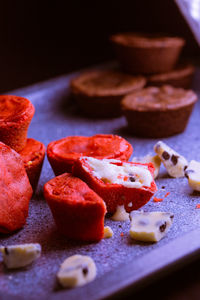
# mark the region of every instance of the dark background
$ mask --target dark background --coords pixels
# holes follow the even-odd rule
[[[0,53],[0,91],[3,92],[39,81],[47,79],[60,74],[67,73],[90,65],[108,60],[113,59],[113,53],[108,39],[110,35],[117,32],[130,31],[165,32],[185,37],[187,41],[187,45],[184,54],[193,57],[198,55],[198,47],[189,29],[177,8],[173,0],[144,0],[137,1],[131,0],[125,1],[103,1],[80,1],[76,0],[72,1],[20,1],[0,1],[0,8],[1,12],[0,21],[0,36],[1,40]]]
[[[179,12],[173,0],[122,0],[81,1],[76,0],[68,1],[45,1],[17,0],[9,1],[0,1],[0,9],[1,13],[0,20],[0,92],[4,92],[55,76],[108,60],[113,59],[113,53],[108,39],[110,35],[117,32],[130,31],[164,32],[182,36],[186,38],[187,43],[183,55],[194,58],[199,55],[199,49],[186,23]],[[200,277],[200,259],[189,266],[165,278],[126,299],[175,299],[200,299],[200,291],[199,287]]]

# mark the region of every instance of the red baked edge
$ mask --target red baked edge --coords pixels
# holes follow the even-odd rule
[[[0,142],[0,188],[1,192],[0,203],[0,233],[10,233],[19,229],[26,223],[26,219],[28,215],[29,201],[32,195],[32,189],[25,171],[23,163],[19,154],[12,149],[8,146]]]
[[[24,149],[23,150],[19,152],[24,163],[24,166],[28,176],[33,189],[34,191],[36,188],[38,183],[42,168],[45,155],[45,148],[44,144],[34,139],[28,137],[27,142],[27,143]]]

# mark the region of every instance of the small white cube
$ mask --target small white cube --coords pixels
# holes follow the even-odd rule
[[[130,234],[131,238],[132,238],[139,241],[150,242],[156,242],[163,238],[169,229],[172,224],[173,219],[174,215],[168,212],[150,212],[136,211],[132,211],[130,214],[131,223]]]
[[[72,256],[67,258],[61,265],[59,270],[57,274],[57,278],[59,282],[62,286],[66,288],[70,288],[84,285],[95,279],[96,275],[96,266],[92,258],[88,256],[80,255],[74,255]]]
[[[156,152],[162,161],[167,171],[170,176],[175,178],[184,177],[185,175],[185,169],[187,168],[188,164],[187,160],[182,156],[167,145],[161,141],[159,141],[154,147],[155,152]]]
[[[104,239],[111,238],[114,234],[112,228],[109,226],[105,226],[104,229]]]
[[[189,184],[192,189],[196,191],[200,191],[200,162],[198,162],[194,160],[192,160],[189,164],[186,170],[185,171],[185,176],[187,177],[188,181]]]
[[[10,269],[19,268],[24,267],[30,264],[39,257],[40,257],[41,253],[41,245],[37,243],[31,243],[29,244],[15,245],[3,247],[0,247],[0,252],[2,253],[3,257],[3,261],[7,268]]]

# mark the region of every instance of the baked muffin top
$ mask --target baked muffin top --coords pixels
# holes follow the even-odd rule
[[[94,71],[86,72],[82,74],[76,78],[72,80],[71,85],[72,92],[77,93],[81,93],[86,95],[90,97],[95,96],[116,96],[125,94],[141,88],[145,85],[146,81],[144,77],[140,76],[133,76],[123,73],[117,71],[107,70],[96,70]]]
[[[79,136],[72,136],[64,138],[54,142],[50,143],[47,148],[47,153],[57,157],[59,159],[64,159],[73,160],[83,156],[90,156],[98,158],[119,158],[123,160],[127,155],[129,158],[132,153],[132,146],[124,139],[119,136],[115,135],[103,134],[98,134],[91,137]]]
[[[9,95],[0,95],[0,125],[24,121],[29,117],[31,116],[32,117],[34,113],[34,108],[30,101],[28,99],[21,97]]]
[[[121,33],[111,36],[111,41],[125,46],[136,47],[169,47],[173,46],[184,45],[185,43],[184,39],[180,37],[170,36],[165,35],[161,34],[152,34],[134,33],[128,32],[126,33]]]
[[[126,110],[149,111],[155,111],[175,109],[189,105],[195,103],[197,100],[197,95],[191,90],[185,90],[181,88],[174,88],[168,85],[164,85],[161,87],[151,87],[145,88],[141,90],[130,94],[124,97],[122,101],[122,109]]]

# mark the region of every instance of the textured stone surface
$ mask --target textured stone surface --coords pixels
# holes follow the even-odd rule
[[[200,202],[200,194],[194,193],[189,187],[186,178],[173,179],[168,177],[163,166],[157,182],[159,190],[156,196],[161,197],[170,192],[169,196],[165,198],[163,202],[156,203],[151,200],[143,209],[147,211],[163,210],[174,213],[174,224],[165,238],[156,244],[145,244],[131,241],[129,237],[129,222],[116,222],[106,219],[106,225],[110,225],[114,232],[114,236],[110,239],[106,239],[96,244],[82,244],[75,242],[70,242],[57,233],[50,211],[46,204],[42,194],[42,189],[45,182],[54,177],[53,172],[46,158],[45,160],[37,192],[31,202],[27,224],[23,229],[9,236],[0,235],[0,244],[4,245],[20,243],[39,242],[42,246],[42,256],[32,265],[17,271],[7,271],[0,262],[0,291],[6,294],[18,295],[22,298],[37,298],[42,299],[51,294],[59,296],[60,289],[56,281],[56,274],[62,261],[67,257],[73,254],[83,254],[90,255],[96,262],[98,273],[98,278],[121,263],[137,259],[154,249],[161,246],[191,230],[200,227],[200,209],[196,209],[196,204]],[[73,101],[68,96],[68,85],[70,76],[63,76],[54,80],[14,92],[31,100],[37,110],[29,130],[28,136],[40,140],[46,145],[51,141],[70,135],[84,135],[88,136],[99,133],[112,133],[121,135],[133,144],[134,156],[142,156],[153,152],[153,145],[159,140],[153,139],[140,139],[128,135],[125,128],[126,122],[123,117],[114,119],[101,120],[85,119],[78,111]],[[162,140],[189,160],[193,159],[200,161],[200,105],[199,101],[196,105],[186,131],[182,134]],[[123,232],[123,236],[119,235]]]

